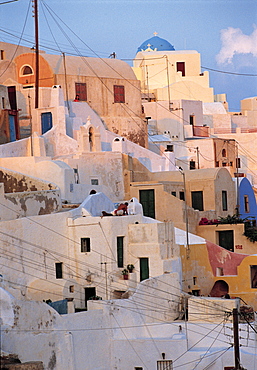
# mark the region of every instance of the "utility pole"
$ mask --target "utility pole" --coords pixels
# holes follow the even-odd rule
[[[199,157],[199,147],[196,147],[197,155],[198,170],[200,168]]]
[[[234,343],[234,353],[235,365],[234,369],[237,370],[242,370],[241,366],[240,365],[240,359],[239,344],[238,325],[238,312],[237,308],[234,308],[233,311],[233,325]]]
[[[35,63],[35,108],[38,108],[39,98],[39,41],[38,22],[38,0],[33,0],[34,6],[33,5],[34,10],[35,26],[35,52],[36,56]]]

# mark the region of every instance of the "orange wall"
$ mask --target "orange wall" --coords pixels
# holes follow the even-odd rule
[[[35,83],[35,58],[35,54],[31,53],[27,53],[19,56],[15,59],[16,66],[17,70],[18,82],[24,86],[34,85]],[[39,56],[39,86],[42,87],[51,87],[55,84],[54,81],[54,74],[49,65],[44,58],[40,55]],[[21,76],[22,70],[25,65],[29,65],[32,69],[34,73],[30,75],[27,75]]]

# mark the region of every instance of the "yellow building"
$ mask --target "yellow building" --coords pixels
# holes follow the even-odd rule
[[[183,289],[188,292],[198,296],[202,295],[205,296],[220,297],[229,294],[230,298],[240,297],[243,304],[251,305],[255,311],[257,308],[256,293],[257,295],[257,255],[240,254],[231,252],[213,243],[207,241],[199,244],[190,244],[189,253],[183,244],[180,248],[183,272]]]

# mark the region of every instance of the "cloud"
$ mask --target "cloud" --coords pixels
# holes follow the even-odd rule
[[[234,56],[238,54],[251,54],[255,57],[257,57],[257,28],[255,27],[251,35],[245,35],[240,28],[235,28],[229,27],[229,28],[221,30],[221,38],[222,46],[220,51],[216,57],[218,64],[231,63]]]

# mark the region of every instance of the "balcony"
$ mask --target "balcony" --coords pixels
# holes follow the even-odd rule
[[[209,127],[207,126],[193,126],[193,136],[202,137],[208,137],[210,136],[209,131]]]

